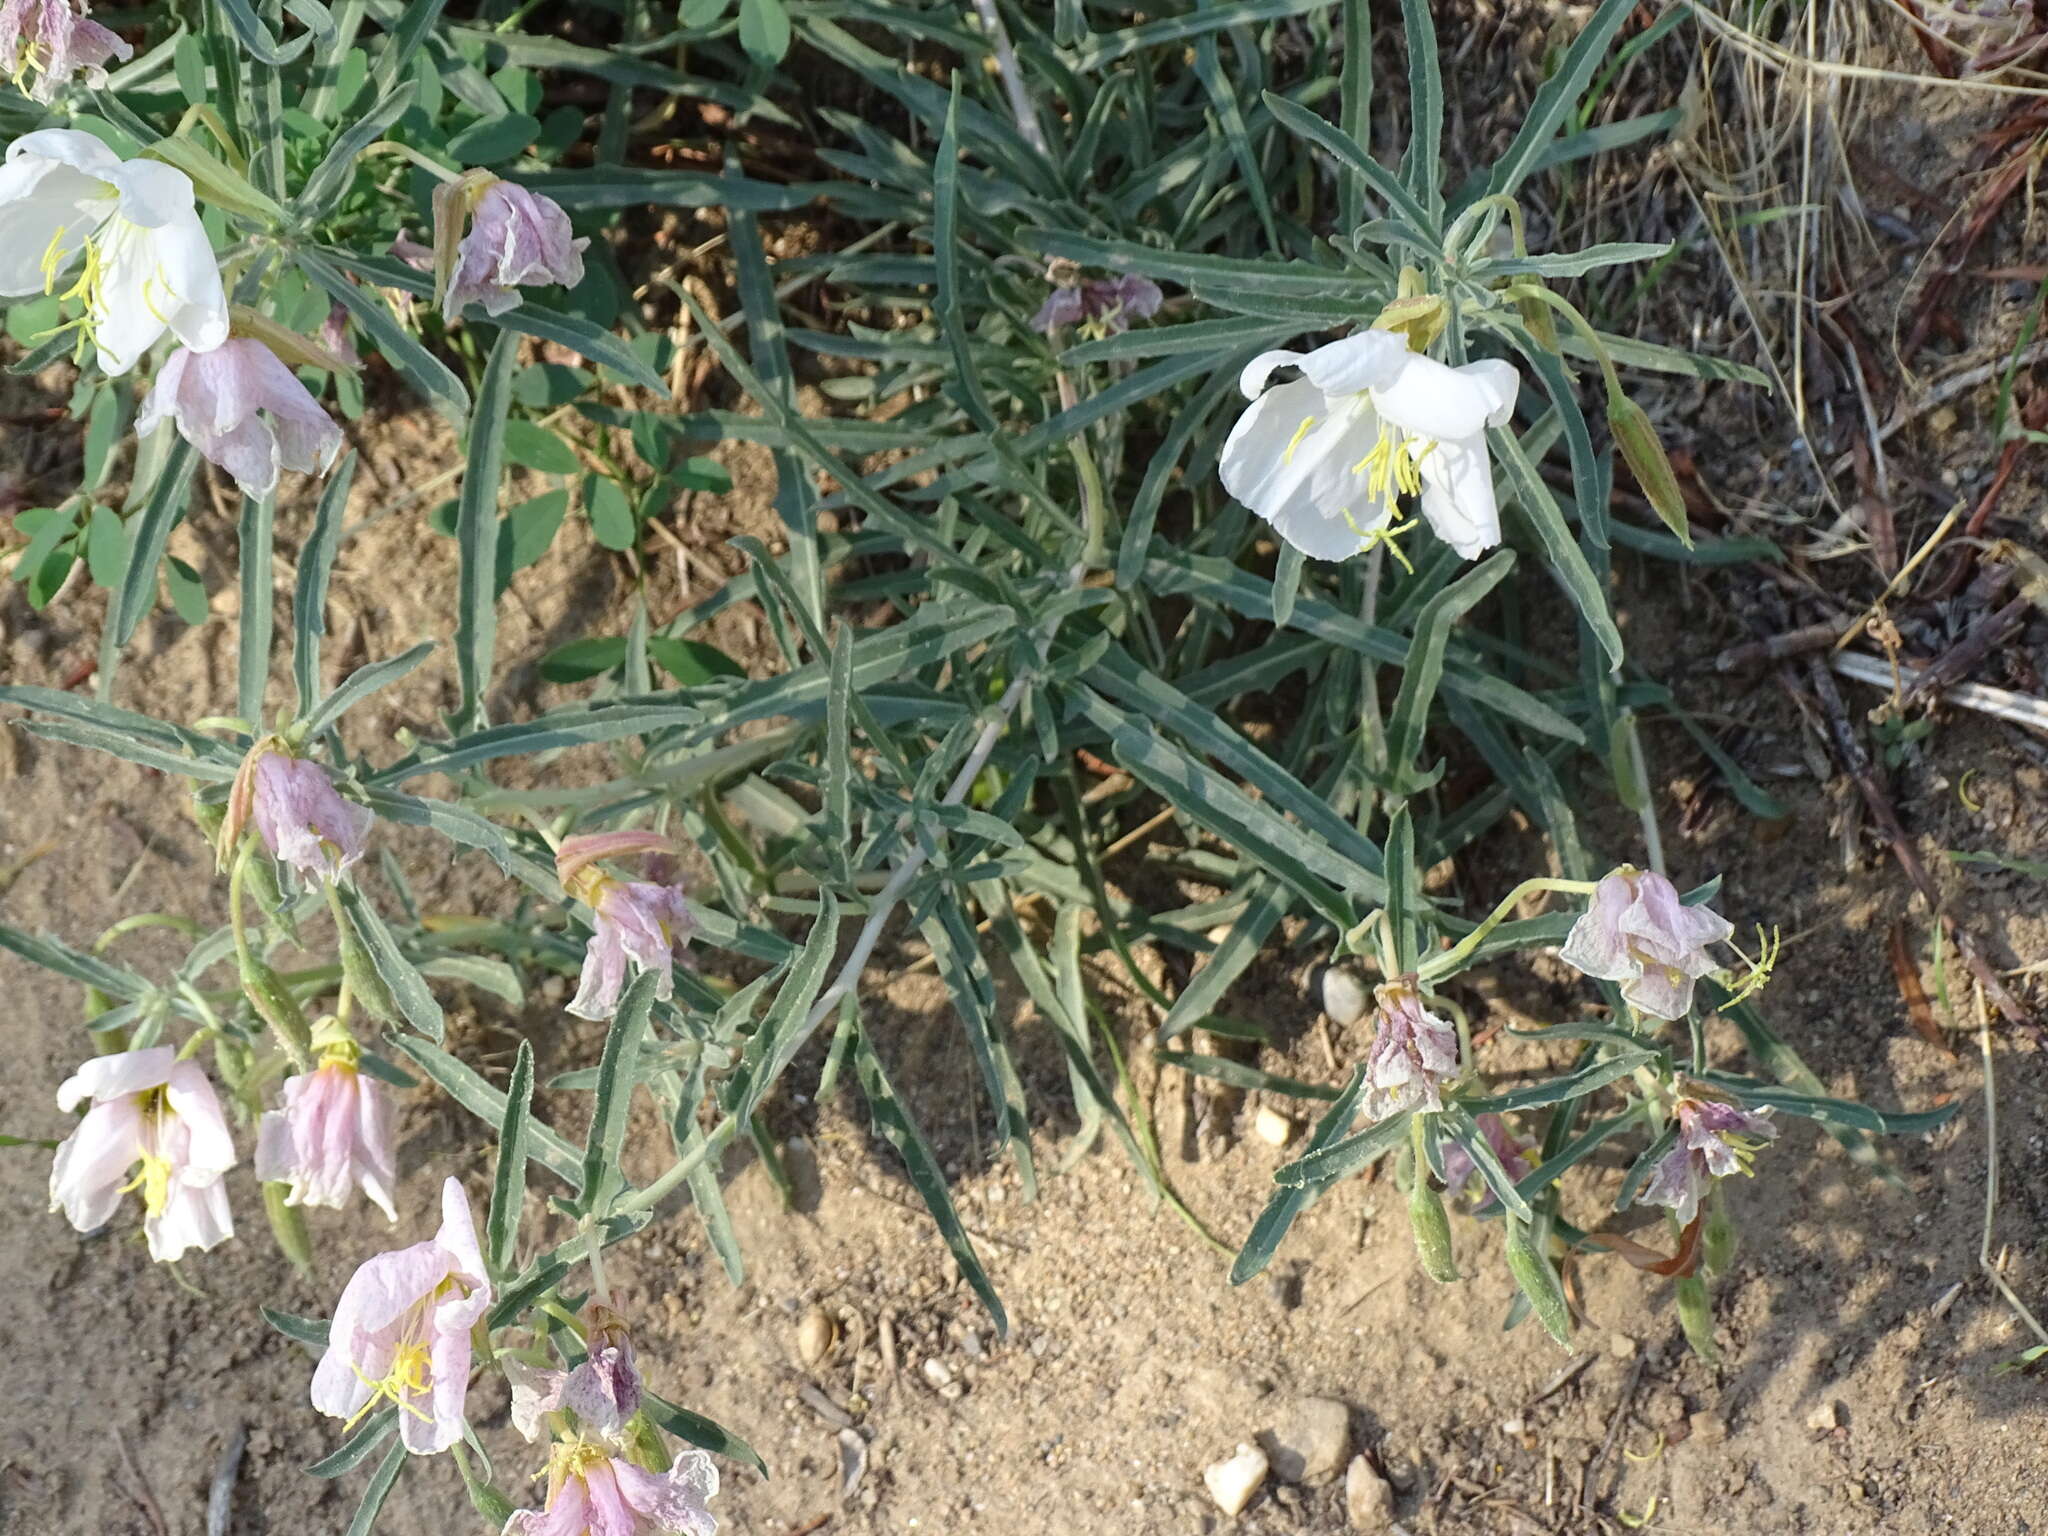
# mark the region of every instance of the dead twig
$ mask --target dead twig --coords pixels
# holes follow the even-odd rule
[[[2015,598],[1977,623],[1953,646],[1921,671],[1902,696],[1902,704],[1909,706],[1959,684],[1998,647],[2017,633],[2027,618],[2033,606],[2029,598],[2022,596]]]
[[[1577,1510],[1584,1511],[1589,1495],[1598,1498],[1600,1478],[1613,1450],[1637,1387],[1647,1365],[1647,1356],[1638,1355],[1611,1417],[1608,1431],[1600,1451],[1582,1477],[1576,1502]]]
[[[1893,923],[1888,938],[1888,957],[1912,1026],[1923,1039],[1952,1056],[1956,1054],[1940,1028],[1921,978],[1918,963],[1911,954],[1904,921]]]
[[[206,1523],[207,1536],[226,1536],[231,1522],[234,1492],[248,1439],[247,1425],[238,1425],[225,1448],[209,1488]]]
[[[169,1536],[168,1526],[147,1479],[137,1463],[120,1428],[114,1428],[113,1439],[125,1470],[135,1486],[127,1492],[148,1520],[156,1536]]]
[[[1727,673],[1829,649],[1856,619],[1843,615],[1766,638],[1731,646],[1719,654],[1714,663],[1717,672]]]

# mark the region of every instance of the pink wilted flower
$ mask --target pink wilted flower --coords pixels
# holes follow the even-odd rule
[[[443,1184],[441,1225],[434,1239],[371,1258],[358,1269],[343,1290],[330,1326],[329,1344],[314,1373],[310,1397],[315,1409],[353,1424],[384,1401],[398,1406],[401,1439],[408,1450],[422,1455],[445,1450],[461,1437],[472,1353],[471,1329],[488,1309],[493,1297],[464,1190],[452,1176]]]
[[[366,836],[375,818],[371,811],[342,798],[323,769],[313,761],[259,748],[254,765],[252,819],[265,845],[274,857],[298,871],[307,880],[339,880],[363,855]]]
[[[714,1536],[718,1523],[706,1506],[718,1490],[718,1475],[709,1455],[696,1448],[682,1448],[665,1472],[652,1472],[612,1454],[606,1447],[573,1437],[555,1444],[546,1469],[548,1488],[544,1510],[515,1512],[503,1528],[504,1536]]]
[[[1671,1207],[1682,1227],[1692,1222],[1703,1194],[1713,1180],[1736,1173],[1752,1175],[1751,1160],[1760,1145],[1776,1137],[1777,1127],[1770,1121],[1768,1109],[1753,1112],[1721,1101],[1681,1097],[1674,1106],[1679,1135],[1671,1150],[1660,1160],[1638,1197],[1640,1203]]]
[[[1460,1041],[1454,1025],[1425,1010],[1412,976],[1399,978],[1376,989],[1376,1034],[1369,1053],[1366,1111],[1375,1121],[1410,1109],[1441,1110],[1440,1084],[1455,1078],[1460,1069]]]
[[[1563,960],[1587,976],[1621,983],[1622,998],[1641,1013],[1669,1021],[1684,1017],[1691,1008],[1696,980],[1721,968],[1706,953],[1706,946],[1730,938],[1733,926],[1706,906],[1684,906],[1673,884],[1663,875],[1623,865],[1599,881],[1587,911],[1575,922],[1559,954]]]
[[[295,375],[267,345],[250,337],[232,337],[206,352],[179,347],[163,365],[135,422],[138,437],[173,419],[181,436],[233,478],[246,496],[263,496],[275,489],[281,468],[323,475],[343,443],[341,430]]]
[[[1130,274],[1114,279],[1065,280],[1071,274],[1060,270],[1051,274],[1056,285],[1030,323],[1032,328],[1047,335],[1064,326],[1079,326],[1098,337],[1123,333],[1133,319],[1148,318],[1156,314],[1164,298],[1159,287],[1150,280]]]
[[[587,238],[574,238],[567,213],[551,199],[481,171],[471,171],[434,190],[435,266],[443,313],[452,320],[472,301],[491,315],[499,315],[521,303],[518,286],[556,283],[571,287],[582,281]],[[467,234],[460,233],[465,217],[470,221]]]
[[[1516,1137],[1500,1114],[1488,1112],[1475,1116],[1480,1131],[1499,1159],[1510,1180],[1518,1183],[1537,1166],[1531,1156],[1531,1147]],[[1477,1165],[1462,1145],[1448,1140],[1443,1149],[1443,1178],[1446,1194],[1451,1197],[1459,1195],[1478,1173]],[[1481,1181],[1481,1209],[1497,1202],[1492,1190]]]
[[[259,1181],[288,1183],[287,1204],[343,1208],[356,1185],[394,1222],[394,1209],[395,1155],[391,1102],[385,1085],[359,1072],[360,1049],[354,1040],[341,1031],[324,1040],[315,1071],[286,1078],[282,1088],[282,1107],[261,1116],[254,1167]]]
[[[651,832],[626,831],[565,838],[556,855],[557,874],[565,889],[592,909],[595,929],[586,950],[577,993],[567,1007],[572,1015],[591,1020],[607,1020],[615,1014],[630,964],[635,974],[651,971],[656,975],[656,996],[665,1001],[673,996],[672,968],[695,925],[679,883],[621,881],[597,868],[600,859],[638,853],[666,856],[669,840]]]
[[[144,1229],[152,1259],[174,1262],[189,1249],[209,1250],[233,1235],[233,1223],[222,1175],[237,1162],[231,1135],[211,1085],[197,1064],[178,1061],[174,1048],[161,1046],[103,1056],[87,1062],[58,1089],[57,1102],[67,1112],[89,1098],[92,1106],[56,1152],[51,1170],[50,1209],[61,1210],[79,1232],[96,1230],[109,1220],[125,1192],[139,1188],[144,1198]],[[139,1161],[141,1171],[131,1180],[127,1173]]]
[[[91,20],[70,0],[0,0],[0,69],[18,84],[32,72],[37,77],[27,93],[39,103],[49,104],[75,78],[96,89],[107,84],[106,63],[111,59],[125,62],[133,56],[133,47],[110,30]]]
[[[537,1368],[508,1355],[504,1361],[512,1389],[511,1420],[529,1442],[540,1437],[543,1415],[565,1409],[574,1414],[577,1430],[622,1450],[625,1425],[639,1410],[643,1391],[631,1341],[622,1318],[609,1308],[593,1302],[588,1308],[589,1328],[586,1360],[568,1371]]]

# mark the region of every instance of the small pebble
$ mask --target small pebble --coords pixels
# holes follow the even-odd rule
[[[1262,1140],[1276,1148],[1285,1147],[1294,1135],[1296,1127],[1292,1119],[1269,1107],[1262,1106],[1257,1113],[1254,1126],[1255,1134]]]
[[[922,1371],[929,1383],[935,1387],[942,1389],[952,1383],[952,1373],[944,1363],[935,1357],[929,1357],[923,1362]]]
[[[1347,967],[1331,966],[1324,969],[1321,986],[1324,1011],[1332,1023],[1340,1027],[1347,1027],[1363,1017],[1368,1005],[1368,994],[1364,983],[1357,973]]]
[[[1831,1398],[1812,1409],[1806,1420],[1807,1428],[1816,1433],[1828,1433],[1840,1426],[1840,1412],[1838,1403]]]
[[[1245,1508],[1265,1480],[1269,1467],[1267,1456],[1255,1446],[1240,1443],[1233,1457],[1211,1465],[1204,1470],[1203,1478],[1210,1495],[1225,1514],[1235,1516]]]
[[[803,1315],[798,1324],[797,1335],[798,1354],[806,1366],[816,1366],[830,1353],[837,1338],[837,1326],[822,1306],[813,1305]]]
[[[1369,1532],[1385,1531],[1393,1523],[1394,1493],[1387,1482],[1376,1473],[1366,1457],[1360,1455],[1352,1458],[1346,1471],[1345,1482],[1345,1501],[1348,1520],[1354,1530]]]

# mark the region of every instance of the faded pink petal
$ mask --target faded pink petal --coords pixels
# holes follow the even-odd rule
[[[1673,1109],[1680,1133],[1641,1190],[1639,1202],[1673,1208],[1682,1227],[1695,1217],[1701,1197],[1714,1179],[1750,1172],[1749,1163],[1757,1147],[1777,1136],[1777,1126],[1769,1119],[1770,1110],[1750,1111],[1720,1101],[1681,1097]]]
[[[434,1239],[366,1260],[345,1287],[330,1325],[329,1345],[314,1373],[310,1398],[318,1411],[347,1420],[381,1399],[399,1404],[401,1441],[419,1455],[444,1450],[460,1438],[471,1357],[470,1329],[488,1310],[493,1294],[479,1251],[467,1199],[458,1181],[450,1177],[443,1185],[443,1222]]]
[[[1460,1070],[1460,1041],[1454,1026],[1426,1010],[1410,977],[1377,987],[1376,1034],[1368,1056],[1367,1114],[1376,1121],[1405,1110],[1419,1109],[1436,1111],[1441,1109],[1440,1084],[1455,1079]]]
[[[1659,873],[1623,866],[1599,881],[1588,909],[1574,924],[1559,955],[1582,974],[1621,983],[1622,996],[1640,1013],[1667,1020],[1682,1018],[1691,1010],[1695,981],[1720,969],[1705,947],[1728,939],[1733,927],[1709,908],[1685,906],[1671,882]]]
[[[82,1231],[94,1230],[110,1219],[128,1188],[140,1186],[144,1207],[144,1229],[153,1259],[171,1262],[192,1248],[209,1249],[232,1235],[232,1218],[221,1176],[237,1162],[232,1137],[213,1088],[197,1064],[178,1061],[171,1047],[155,1047],[99,1058],[85,1064],[59,1091],[60,1106],[69,1109],[90,1097],[93,1105],[52,1159],[50,1204]],[[128,1173],[141,1162],[142,1178],[130,1182]]]
[[[324,1060],[314,1072],[288,1078],[281,1089],[282,1107],[262,1116],[255,1166],[259,1181],[289,1183],[286,1204],[343,1208],[357,1186],[393,1220],[397,1219],[391,1193],[396,1177],[388,1089],[340,1057]]]
[[[583,279],[582,254],[589,240],[574,238],[567,214],[552,200],[507,181],[493,180],[477,198],[468,233],[461,239],[442,309],[451,320],[473,301],[491,315],[499,315],[520,303],[519,286],[555,283],[573,287]]]
[[[174,420],[180,435],[234,478],[245,495],[264,496],[276,488],[281,468],[319,475],[331,465],[342,444],[342,431],[294,374],[264,343],[248,337],[232,337],[206,352],[180,348],[165,362],[136,420],[137,436],[145,436],[167,420]]]
[[[659,834],[641,830],[622,830],[604,833],[581,834],[565,838],[554,854],[557,878],[566,887],[581,872],[602,859],[623,857],[632,854],[669,852],[673,846],[672,840]]]
[[[6,0],[0,7],[0,65],[18,84],[33,73],[35,78],[27,93],[39,103],[51,104],[65,86],[77,81],[96,89],[107,84],[106,64],[111,60],[125,61],[133,57],[133,48],[116,34],[77,11],[70,0]]]
[[[593,1020],[609,1019],[616,1011],[628,969],[656,974],[656,997],[666,1000],[673,996],[672,968],[695,925],[680,886],[600,878],[590,898],[594,913],[593,935],[588,943],[578,990],[567,1009],[572,1015]]]
[[[515,1512],[503,1530],[528,1536],[715,1536],[717,1522],[707,1506],[718,1490],[718,1476],[709,1456],[697,1448],[680,1448],[667,1471],[656,1473],[614,1456],[589,1441],[574,1439],[555,1445],[547,1474],[550,1490],[545,1510]]]
[[[319,331],[320,344],[338,361],[351,368],[360,368],[362,360],[353,338],[352,322],[347,308],[336,301],[330,304],[329,312]]]
[[[362,856],[366,836],[375,816],[368,809],[343,799],[318,763],[268,751],[256,762],[253,818],[260,836],[274,857],[298,871],[308,881],[340,879]]]

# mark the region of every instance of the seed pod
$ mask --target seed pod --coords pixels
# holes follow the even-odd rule
[[[255,1012],[277,1033],[297,1066],[304,1070],[311,1062],[310,1032],[299,1004],[276,971],[259,956],[250,951],[241,957],[239,967],[242,987]]]
[[[352,922],[344,921],[338,924],[340,957],[344,982],[359,1009],[380,1022],[396,1022],[400,1015],[388,987],[356,932]]]
[[[1675,473],[1645,410],[1617,390],[1610,390],[1608,398],[1609,426],[1627,464],[1643,492],[1662,521],[1689,548],[1692,544],[1684,502]]]
[[[1453,1254],[1447,1214],[1440,1196],[1430,1183],[1427,1166],[1417,1161],[1409,1200],[1409,1211],[1416,1247],[1425,1272],[1440,1283],[1455,1282],[1459,1277]]]
[[[1704,1281],[1696,1274],[1679,1278],[1676,1283],[1676,1299],[1681,1326],[1690,1347],[1701,1360],[1709,1364],[1718,1364],[1720,1357],[1714,1334],[1714,1322],[1710,1300]]]
[[[290,1185],[280,1181],[264,1182],[262,1187],[265,1210],[271,1229],[280,1249],[301,1275],[310,1277],[312,1260],[309,1236],[299,1207],[287,1203]]]
[[[1506,1231],[1506,1256],[1509,1267],[1538,1320],[1559,1344],[1568,1345],[1570,1337],[1570,1319],[1569,1308],[1558,1275],[1546,1256],[1532,1242],[1527,1226],[1511,1213],[1504,1216]]]

